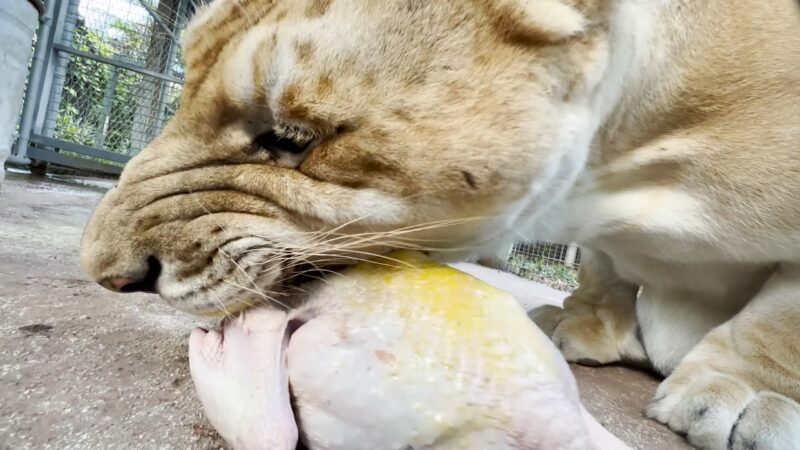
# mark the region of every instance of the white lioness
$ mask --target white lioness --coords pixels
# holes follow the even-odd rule
[[[195,19],[184,41],[187,73],[182,107],[163,133],[127,166],[118,186],[103,199],[83,236],[83,269],[111,290],[154,290],[178,308],[198,314],[242,309],[259,298],[276,301],[295,276],[310,267],[361,259],[392,247],[425,247],[446,256],[483,255],[519,239],[571,239],[586,249],[578,289],[561,309],[538,310],[533,317],[555,340],[569,360],[589,363],[646,362],[667,376],[647,413],[706,449],[800,449],[800,159],[800,4],[789,0],[218,0]]]

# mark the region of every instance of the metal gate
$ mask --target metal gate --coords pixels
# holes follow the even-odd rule
[[[45,14],[40,22],[17,141],[11,153],[32,160],[80,169],[116,174],[121,172],[123,165],[159,133],[164,123],[177,109],[183,78],[183,65],[179,42],[188,19],[203,1],[194,0],[47,0]]]

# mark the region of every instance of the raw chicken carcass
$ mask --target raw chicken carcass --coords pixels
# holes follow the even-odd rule
[[[582,409],[570,370],[553,346],[510,295],[464,273],[436,263],[415,252],[397,252],[392,265],[360,264],[314,287],[303,305],[288,312],[261,308],[253,310],[227,323],[221,332],[196,330],[190,336],[190,364],[192,376],[209,420],[233,447],[239,449],[295,449],[299,434],[309,449],[375,450],[438,449],[618,449],[626,447],[609,434]]]

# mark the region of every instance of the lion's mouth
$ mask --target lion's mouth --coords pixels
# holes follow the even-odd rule
[[[327,266],[321,266],[309,262],[305,262],[296,266],[279,280],[279,287],[286,290],[287,292],[301,288],[310,283],[322,281],[329,277],[338,275],[347,265],[342,264]]]
[[[180,310],[194,315],[207,316],[229,315],[260,306],[267,306],[287,310],[302,303],[314,283],[324,283],[326,279],[339,275],[344,268],[365,258],[359,254],[352,255],[342,252],[334,255],[325,252],[323,247],[318,250],[303,248],[299,253],[290,246],[270,241],[263,237],[250,235],[228,240],[217,251],[203,270],[185,276],[180,265],[167,263],[162,267],[156,258],[149,260],[148,279],[141,281],[158,287],[149,291],[158,293],[167,303]],[[307,256],[301,252],[314,253]],[[157,283],[150,282],[157,279]]]
[[[236,290],[226,292],[222,289],[202,289],[193,293],[192,298],[187,301],[178,303],[167,301],[177,308],[195,315],[202,316],[231,316],[253,308],[265,306],[285,310],[291,310],[303,304],[316,284],[325,282],[331,277],[338,276],[347,265],[343,264],[324,266],[308,262],[294,264],[288,268],[279,269],[277,276],[264,285],[255,282],[252,286],[241,286],[230,280],[220,283],[221,287],[240,286]]]

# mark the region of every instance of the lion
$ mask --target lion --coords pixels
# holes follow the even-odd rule
[[[181,106],[161,134],[127,165],[118,183],[97,206],[83,236],[81,258],[84,272],[110,290],[156,292],[174,307],[195,314],[231,313],[259,303],[277,303],[305,277],[313,277],[346,263],[383,256],[392,249],[422,249],[443,260],[490,256],[518,239],[578,241],[584,251],[578,287],[561,308],[545,307],[530,313],[571,362],[599,365],[618,363],[645,365],[666,376],[646,412],[702,449],[800,449],[800,104],[800,7],[795,0],[382,0],[217,0],[196,16],[184,35],[186,77]]]

